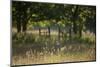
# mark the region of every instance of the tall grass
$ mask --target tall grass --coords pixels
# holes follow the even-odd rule
[[[48,37],[44,35],[40,36],[37,35],[39,34],[25,33],[20,33],[18,34],[13,34],[12,39],[12,64],[15,65],[33,64],[37,64],[52,63],[68,62],[84,61],[89,61],[96,60],[95,57],[96,59],[95,52],[96,47],[95,44],[95,37],[91,36],[89,36],[86,34],[82,37],[80,38],[76,36],[72,38],[72,40],[70,41],[64,37],[59,40],[57,36],[58,35],[51,35],[51,37]],[[56,42],[59,42],[60,46],[59,45],[58,47]],[[59,47],[60,47],[60,49],[56,48]]]

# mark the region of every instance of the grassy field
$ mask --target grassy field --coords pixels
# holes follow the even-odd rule
[[[43,52],[35,54],[31,52],[31,49],[27,50],[24,48],[25,49],[17,49],[21,52],[19,52],[20,54],[19,55],[17,54],[13,55],[12,60],[13,63],[11,64],[16,65],[22,65],[27,64],[25,65],[30,64],[36,64],[51,63],[55,63],[66,62],[70,62],[85,61],[91,61],[95,60],[95,49],[93,48],[85,48],[84,46],[82,50],[82,47],[80,48],[71,47],[73,46],[71,45],[70,44],[69,49],[66,49],[54,54],[55,53],[46,53],[48,52],[42,53]],[[26,50],[25,52],[21,50]],[[75,49],[72,49],[73,48]]]
[[[68,38],[64,38],[64,37],[59,40],[58,41],[57,35],[51,35],[51,37],[47,37],[43,35],[44,36],[38,36],[38,34],[35,34],[31,32],[32,33],[22,34],[13,35],[12,46],[12,65],[20,65],[35,64],[39,64],[52,63],[69,62],[86,61],[92,61],[96,60],[96,55],[95,57],[96,53],[95,52],[96,48],[95,37],[91,34],[92,35],[88,34],[83,34],[83,37],[80,39],[76,38],[78,37],[72,38],[72,39],[70,42]],[[59,45],[56,44],[59,43]]]

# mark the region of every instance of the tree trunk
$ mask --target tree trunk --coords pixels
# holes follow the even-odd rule
[[[41,30],[39,26],[39,37],[41,34]]]
[[[19,19],[17,22],[17,31],[18,33],[21,32],[21,23]]]
[[[48,28],[49,38],[50,36],[50,27],[48,27]]]
[[[73,30],[74,34],[77,34],[77,25],[75,21],[73,24]]]
[[[72,32],[71,29],[72,27],[70,23],[69,34],[69,39],[71,43],[72,34],[71,36]]]
[[[25,20],[25,23],[24,21],[22,25],[23,27],[22,31],[25,32],[26,32],[27,28],[27,22]]]
[[[83,37],[82,36],[82,30],[83,26],[81,22],[80,24],[79,29],[79,38]]]
[[[83,37],[82,36],[82,29],[80,29],[79,32],[79,38]]]
[[[76,35],[77,33],[77,25],[76,21],[78,17],[78,6],[78,5],[74,7],[76,7],[74,12],[73,15],[72,19],[73,25],[73,31]]]
[[[60,27],[58,27],[58,37],[60,41]]]

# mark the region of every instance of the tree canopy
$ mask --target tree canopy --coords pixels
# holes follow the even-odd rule
[[[13,1],[12,6],[12,20],[16,22],[15,23],[17,27],[17,31],[19,32],[23,31],[24,33],[27,29],[27,24],[30,22],[34,22],[33,27],[34,25],[43,26],[47,26],[47,27],[51,25],[51,26],[53,25],[57,25],[61,27],[65,27],[69,26],[71,27],[70,31],[71,29],[75,34],[79,33],[81,37],[81,34],[82,30],[86,29],[87,31],[87,29],[93,32],[95,32],[96,24],[96,8],[95,6],[79,5],[62,4],[50,3],[45,3],[33,2],[35,3],[31,2],[23,2]],[[21,29],[22,27],[22,31]],[[39,22],[41,23],[38,23]]]

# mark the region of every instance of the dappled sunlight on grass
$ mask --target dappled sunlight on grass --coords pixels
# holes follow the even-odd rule
[[[21,65],[34,64],[38,64],[53,63],[68,62],[72,62],[87,61],[92,61],[96,60],[96,55],[95,57],[96,53],[95,53],[96,48],[95,39],[93,43],[90,36],[87,40],[86,37],[80,39],[76,37],[74,37],[71,41],[66,38],[60,38],[60,39],[59,41],[57,35],[52,35],[49,37],[42,35],[43,36],[38,36],[38,34],[28,33],[23,34],[25,33],[20,34],[19,32],[19,34],[15,34],[13,35],[12,48],[13,52],[12,50],[12,65]],[[94,39],[93,36],[92,39]],[[58,44],[60,45],[57,45]]]

